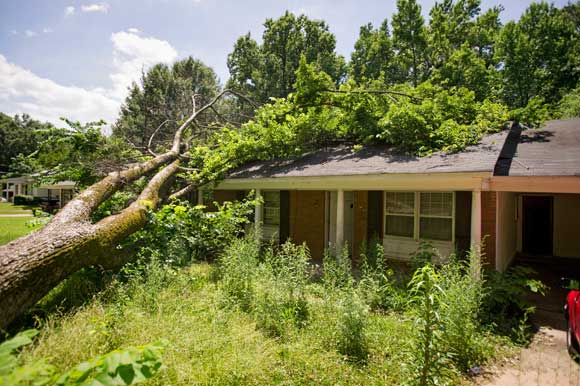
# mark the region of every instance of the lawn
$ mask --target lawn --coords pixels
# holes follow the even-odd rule
[[[427,266],[410,292],[404,287],[396,287],[393,276],[377,288],[378,271],[363,273],[361,280],[355,283],[344,261],[325,260],[325,274],[320,280],[304,277],[308,266],[300,247],[284,248],[281,254],[266,254],[258,259],[256,243],[239,241],[228,247],[216,266],[198,262],[186,268],[175,268],[153,261],[144,266],[135,265],[95,295],[96,288],[103,285],[90,281],[98,271],[89,269],[77,274],[59,286],[36,307],[45,311],[39,334],[34,343],[23,350],[19,358],[20,364],[49,363],[61,373],[86,360],[117,349],[164,341],[163,368],[147,385],[259,385],[286,384],[307,385],[420,384],[419,377],[423,370],[429,373],[429,379],[444,384],[466,384],[471,382],[465,374],[469,368],[488,364],[512,351],[513,345],[506,337],[497,335],[479,323],[475,312],[481,305],[473,301],[475,293],[487,293],[480,280],[468,275],[457,262],[439,274]],[[434,297],[425,296],[425,283],[441,289],[440,294]],[[427,351],[433,356],[427,368],[423,360]],[[433,341],[426,346],[422,343],[426,337]]]
[[[0,215],[7,214],[28,214],[32,215],[32,208],[28,206],[20,206],[14,205],[10,203],[0,203]]]
[[[0,203],[0,246],[7,243],[32,231],[34,229],[25,224],[32,219],[32,208],[25,206],[16,206],[10,203]],[[13,215],[28,215],[20,217]]]

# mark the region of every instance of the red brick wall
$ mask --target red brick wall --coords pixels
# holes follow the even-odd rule
[[[481,192],[482,207],[481,205],[482,231],[482,238],[485,237],[484,242],[484,262],[488,264],[490,268],[495,268],[496,248],[496,213],[497,209],[496,192],[488,191]]]
[[[302,244],[304,241],[308,245],[313,259],[318,260],[322,259],[324,250],[325,230],[325,191],[290,191],[290,213],[289,217],[290,223],[290,237],[295,244]]]
[[[214,201],[222,205],[226,201],[235,201],[238,197],[238,191],[234,190],[213,190],[213,199],[207,200],[203,203],[207,206],[207,210],[211,212],[212,211],[216,211],[217,209],[213,203]]]
[[[360,248],[363,241],[367,240],[368,203],[368,191],[355,191],[354,194],[353,228],[353,260],[358,262],[360,253]]]

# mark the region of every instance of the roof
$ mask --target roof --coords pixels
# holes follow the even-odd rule
[[[485,136],[478,145],[471,146],[461,152],[455,153],[438,152],[429,156],[421,157],[406,155],[397,152],[390,146],[368,146],[356,151],[350,146],[343,146],[325,149],[309,153],[299,157],[249,163],[233,170],[228,174],[228,179],[249,178],[311,177],[353,175],[388,174],[486,172],[492,173],[508,132],[507,130],[498,133]]]
[[[43,185],[39,186],[39,188],[44,189],[74,189],[74,188],[76,184],[74,181],[61,181],[53,184]]]
[[[512,131],[506,140],[496,167],[494,175],[505,176],[580,176],[580,118],[549,121],[542,127],[538,129],[516,129]]]
[[[26,176],[21,176],[23,177],[18,177],[6,178],[0,179],[3,183],[24,183],[33,182],[34,180],[34,178]]]

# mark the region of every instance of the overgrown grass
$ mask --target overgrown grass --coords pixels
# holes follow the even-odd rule
[[[480,322],[479,314],[485,293],[478,261],[458,262],[439,268],[426,263],[410,283],[400,278],[396,280],[379,251],[366,250],[360,275],[353,276],[345,253],[326,255],[322,280],[313,277],[307,247],[288,244],[263,249],[251,238],[234,240],[214,265],[196,263],[186,268],[171,267],[164,259],[154,259],[125,271],[123,280],[116,279],[92,299],[65,315],[49,314],[42,324],[39,339],[20,354],[21,363],[31,363],[44,358],[62,371],[86,359],[120,348],[165,340],[164,369],[146,383],[155,385],[224,384],[402,384],[462,383],[469,367],[483,365],[510,350],[511,343]],[[75,283],[61,286],[44,304],[53,303],[82,281],[76,279]]]

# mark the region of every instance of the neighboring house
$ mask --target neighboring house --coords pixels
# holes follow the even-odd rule
[[[455,251],[465,251],[472,245],[479,247],[484,239],[486,263],[503,271],[517,254],[580,258],[580,118],[566,121],[550,121],[543,128],[522,131],[519,127],[484,137],[480,143],[455,154],[436,153],[426,158],[402,155],[384,146],[367,147],[357,151],[347,147],[325,149],[296,158],[251,163],[234,170],[213,190],[213,199],[219,202],[238,199],[253,189],[264,198],[264,205],[256,208],[255,221],[263,228],[263,237],[284,240],[290,238],[297,243],[307,242],[313,258],[320,259],[326,246],[349,244],[354,257],[358,256],[362,243],[374,236],[382,240],[386,257],[406,260],[416,251],[422,241],[429,241],[444,257]]]
[[[0,184],[2,196],[0,196],[10,202],[14,202],[14,197],[19,196],[29,196],[50,202],[54,202],[59,207],[64,206],[67,202],[71,200],[74,194],[75,182],[71,181],[63,181],[52,184],[39,184],[36,176],[24,176],[18,177],[0,179]]]

